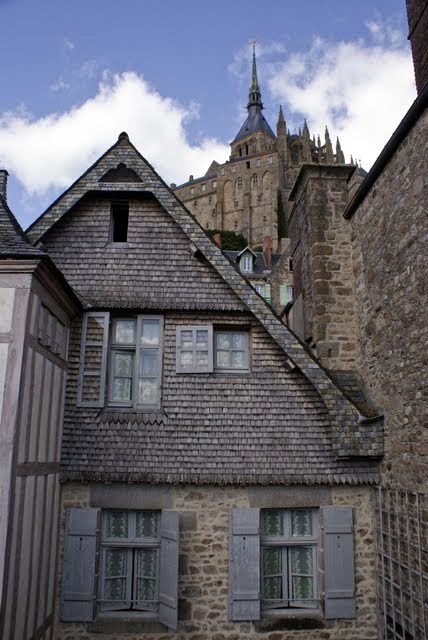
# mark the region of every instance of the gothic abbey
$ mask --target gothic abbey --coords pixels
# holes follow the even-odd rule
[[[255,51],[253,46],[252,74],[247,106],[248,116],[231,144],[231,154],[229,160],[223,164],[213,161],[205,175],[199,178],[190,177],[188,182],[173,188],[175,192],[204,228],[234,231],[243,235],[251,246],[260,245],[267,236],[272,237],[274,248],[285,234],[284,229],[278,228],[278,210],[283,202],[285,216],[290,214],[290,206],[286,205],[292,188],[303,163],[330,164],[346,165],[345,159],[338,137],[334,150],[327,127],[325,131],[325,143],[321,144],[320,136],[311,138],[307,122],[297,134],[291,134],[286,125],[281,106],[279,112],[276,137],[263,114],[263,106],[257,72]]]

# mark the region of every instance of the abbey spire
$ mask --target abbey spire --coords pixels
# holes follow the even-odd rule
[[[247,108],[250,109],[250,107],[255,106],[263,110],[263,104],[261,100],[261,92],[260,87],[258,82],[257,71],[256,57],[255,50],[255,41],[253,41],[252,75],[251,78],[251,82],[249,90],[249,96]]]

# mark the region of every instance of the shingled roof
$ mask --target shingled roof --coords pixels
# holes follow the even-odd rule
[[[47,232],[53,229],[88,192],[110,192],[113,187],[115,191],[151,192],[169,215],[187,236],[194,251],[207,261],[236,295],[244,309],[250,312],[264,327],[286,356],[286,360],[290,368],[296,367],[306,378],[321,398],[326,409],[330,426],[330,443],[335,456],[342,459],[352,457],[378,458],[383,452],[383,423],[381,418],[369,419],[351,402],[299,340],[274,312],[272,308],[255,292],[248,282],[222,253],[218,246],[209,238],[196,220],[130,142],[126,134],[121,134],[117,142],[42,215],[29,229],[27,233],[33,242],[40,241]],[[114,185],[100,181],[107,171],[119,164],[123,163],[137,173],[141,181],[132,185],[116,183]],[[131,428],[135,421],[131,419],[127,422]],[[169,421],[162,419],[164,425]]]
[[[4,197],[0,193],[0,257],[25,258],[40,258],[46,254],[35,247],[30,243],[21,227],[9,207]]]

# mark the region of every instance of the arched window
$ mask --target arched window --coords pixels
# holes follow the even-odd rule
[[[258,186],[258,177],[255,173],[252,177],[251,182],[252,187],[255,188]]]
[[[242,183],[242,179],[240,176],[237,180],[236,185],[238,190],[242,190],[243,182]]]

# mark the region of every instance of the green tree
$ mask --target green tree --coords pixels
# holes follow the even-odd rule
[[[237,234],[233,231],[229,231],[225,230],[221,231],[217,230],[206,230],[206,233],[211,237],[215,234],[220,233],[221,241],[221,248],[225,250],[231,250],[240,251],[245,248],[248,244],[247,239],[241,234]]]

